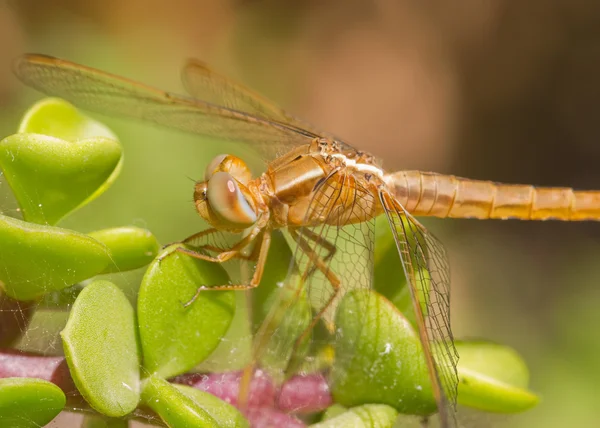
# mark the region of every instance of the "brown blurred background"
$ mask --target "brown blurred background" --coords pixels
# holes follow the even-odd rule
[[[386,169],[421,169],[491,180],[592,189],[600,186],[600,2],[577,0],[530,0],[526,2],[491,0],[434,1],[360,0],[317,1],[313,0],[141,1],[21,0],[0,4],[0,136],[12,134],[24,109],[41,95],[25,90],[10,74],[10,60],[20,53],[31,51],[63,57],[169,89],[179,89],[178,70],[186,57],[198,57],[280,103],[295,114],[383,158]],[[453,324],[456,337],[483,337],[515,347],[525,358],[531,369],[532,388],[543,396],[539,407],[519,416],[495,418],[504,427],[597,427],[600,380],[600,224],[569,224],[432,220],[426,222],[450,250],[453,273]],[[197,138],[103,117],[121,137],[126,151],[126,167],[120,180],[107,194],[63,223],[67,226],[87,230],[131,223],[148,227],[164,242],[180,239],[201,227],[191,205],[191,184],[185,176],[198,177],[211,156],[223,150],[222,146],[198,144]],[[0,203],[11,204],[10,197],[0,183]]]

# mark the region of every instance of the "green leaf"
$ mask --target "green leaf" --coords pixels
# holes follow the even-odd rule
[[[52,383],[40,379],[24,378],[5,378],[0,380],[0,426],[15,428],[38,428],[47,424],[58,415],[65,406],[66,398],[61,389]]]
[[[136,334],[135,315],[130,303],[120,289],[108,281],[95,281],[82,290],[74,304],[67,325],[61,334],[66,358],[71,374],[80,393],[93,408],[105,415],[115,417],[123,416],[133,411],[138,404],[140,393],[140,382],[139,378],[140,358]]]
[[[391,428],[398,417],[398,412],[392,407],[381,404],[368,404],[355,407],[334,417],[310,426],[312,428]]]
[[[423,415],[427,415],[436,411],[436,406],[433,396],[426,363],[418,335],[408,320],[402,316],[392,304],[379,294],[365,290],[357,290],[346,294],[336,314],[336,323],[338,336],[335,346],[335,359],[332,371],[332,393],[336,402],[348,407],[368,403],[388,404],[403,413]]]
[[[46,98],[37,102],[26,112],[20,124],[18,131],[20,133],[31,133],[49,135],[68,141],[77,141],[85,138],[94,137],[104,137],[110,139],[117,140],[116,136],[108,127],[84,114],[71,104],[64,100],[59,98]]]
[[[490,412],[509,413],[515,413],[530,409],[539,402],[539,397],[527,389],[529,380],[529,372],[523,360],[513,349],[503,346],[487,342],[457,342],[456,346],[460,356],[458,367],[459,380],[458,391],[458,402],[463,405]]]
[[[0,166],[22,210],[24,219],[31,222],[42,224],[55,224],[62,218],[72,211],[94,199],[104,192],[116,178],[121,167],[122,153],[121,146],[112,132],[99,123],[81,114],[71,105],[59,99],[46,99],[33,106],[26,115],[17,134],[8,137],[0,142]]]
[[[228,330],[235,311],[235,296],[233,291],[214,291],[207,289],[199,292],[196,299],[188,307],[183,306],[192,300],[200,287],[228,285],[229,279],[224,269],[219,264],[193,258],[175,251],[179,244],[166,248],[149,267],[142,281],[138,299],[138,319],[144,359],[144,367],[151,373],[155,372],[166,378],[188,371],[212,353]]]
[[[169,427],[176,428],[198,427],[207,428],[220,428],[221,426],[205,409],[192,398],[159,376],[153,375],[144,380],[142,386],[142,402],[158,414]]]
[[[30,300],[41,296],[47,292],[64,288],[102,272],[110,260],[110,255],[105,245],[90,237],[71,230],[31,223],[0,215],[0,240],[2,247],[0,254],[0,288],[4,289],[7,295],[19,300]]]
[[[139,268],[145,266],[151,262],[157,254],[159,249],[159,245],[155,237],[150,231],[136,227],[122,227],[116,228],[106,229],[89,233],[90,236],[103,243],[109,248],[111,255],[111,263],[109,263],[102,273],[116,273]]]
[[[213,419],[219,423],[219,427],[224,428],[244,428],[250,426],[248,422],[243,416],[235,407],[228,403],[207,392],[202,391],[198,389],[183,385],[174,384],[174,386],[207,412]]]

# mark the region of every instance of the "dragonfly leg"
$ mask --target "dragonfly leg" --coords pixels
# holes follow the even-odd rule
[[[260,284],[271,241],[271,235],[269,231],[262,231],[262,235],[259,240],[258,244],[259,248],[256,252],[257,262],[252,278],[248,284],[231,284],[207,287],[207,286],[198,287],[195,294],[189,301],[184,304],[186,308],[192,304],[199,296],[202,291],[217,291],[234,290],[243,291],[255,288]],[[184,254],[188,254],[186,251]]]
[[[180,247],[176,248],[174,252],[185,254],[191,257],[217,263],[222,263],[233,258],[249,258],[241,253],[246,247],[252,243],[261,232],[263,228],[255,227],[249,234],[227,250],[219,249],[213,246],[205,245],[197,246],[196,249],[191,249]],[[216,229],[209,229],[207,230],[193,235],[182,241],[184,244],[189,243],[197,239],[210,234],[220,232]],[[217,256],[210,256],[200,252],[203,250],[207,250],[215,252],[219,252]]]
[[[294,230],[289,230],[303,252],[309,257],[309,267],[301,278],[304,282],[316,268],[321,271],[333,288],[333,293],[324,305],[313,318],[310,324],[296,340],[294,346],[294,354],[306,337],[314,327],[334,301],[341,290],[341,282],[337,275],[330,269],[328,264],[325,259],[319,256],[316,252],[301,235]],[[318,241],[314,241],[321,245],[324,240],[317,236]],[[330,251],[331,258],[333,255],[334,251]]]
[[[327,250],[328,252],[322,259],[324,263],[328,263],[331,258],[333,258],[337,250],[334,244],[307,228],[305,228],[300,231],[300,233],[312,241],[316,244],[321,246]],[[313,274],[317,267],[313,266],[311,270],[307,273],[307,277]]]
[[[220,253],[224,251],[228,251],[214,245],[206,244],[198,245],[194,245],[193,242],[216,233],[221,233],[221,230],[214,228],[210,228],[192,235],[180,242],[184,244],[189,244],[193,246],[199,250],[205,250],[214,253]],[[251,260],[253,256],[247,256],[239,253],[234,257],[237,258]]]

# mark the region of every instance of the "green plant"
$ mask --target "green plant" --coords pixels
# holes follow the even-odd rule
[[[100,419],[124,427],[129,419],[142,419],[153,424],[173,426],[241,427],[276,421],[278,425],[301,426],[303,420],[317,422],[315,426],[391,426],[400,413],[427,416],[436,410],[405,287],[389,286],[399,282],[395,249],[386,227],[377,239],[375,286],[379,292],[359,290],[348,293],[338,307],[335,326],[345,332],[336,342],[333,359],[324,347],[317,371],[290,378],[278,388],[264,372],[255,372],[245,416],[235,408],[240,379],[238,370],[249,363],[252,327],[244,308],[243,294],[232,291],[203,292],[188,306],[199,285],[225,285],[230,278],[222,266],[173,252],[180,243],[161,249],[151,232],[135,227],[119,227],[86,234],[55,226],[61,219],[101,195],[115,181],[123,165],[122,148],[113,132],[60,99],[46,99],[30,108],[17,133],[0,141],[0,167],[20,206],[23,220],[0,215],[0,353],[0,425],[24,427],[45,425],[63,409],[87,412],[86,427]],[[518,354],[504,346],[474,342],[457,342],[460,355],[458,403],[485,411],[509,413],[526,410],[537,403],[538,398],[527,390],[528,371]],[[35,315],[48,308],[61,308],[68,321],[60,326],[63,356],[27,353],[17,346]],[[283,236],[275,234],[261,286],[256,291],[255,313],[263,317],[279,284],[285,277],[291,253]],[[148,266],[133,304],[116,284],[98,277]],[[199,375],[195,369],[203,361],[212,371]],[[328,369],[334,382],[328,387],[323,372]],[[235,359],[220,358],[234,353]],[[262,363],[278,363],[267,358]]]

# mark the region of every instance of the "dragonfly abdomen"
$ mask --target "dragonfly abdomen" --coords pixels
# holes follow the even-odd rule
[[[400,203],[411,213],[416,216],[426,216],[487,219],[558,220],[569,221],[600,220],[600,191],[576,191],[570,188],[537,187],[529,185],[502,184],[489,181],[472,180],[449,175],[415,171],[400,171],[386,176],[386,181]]]

